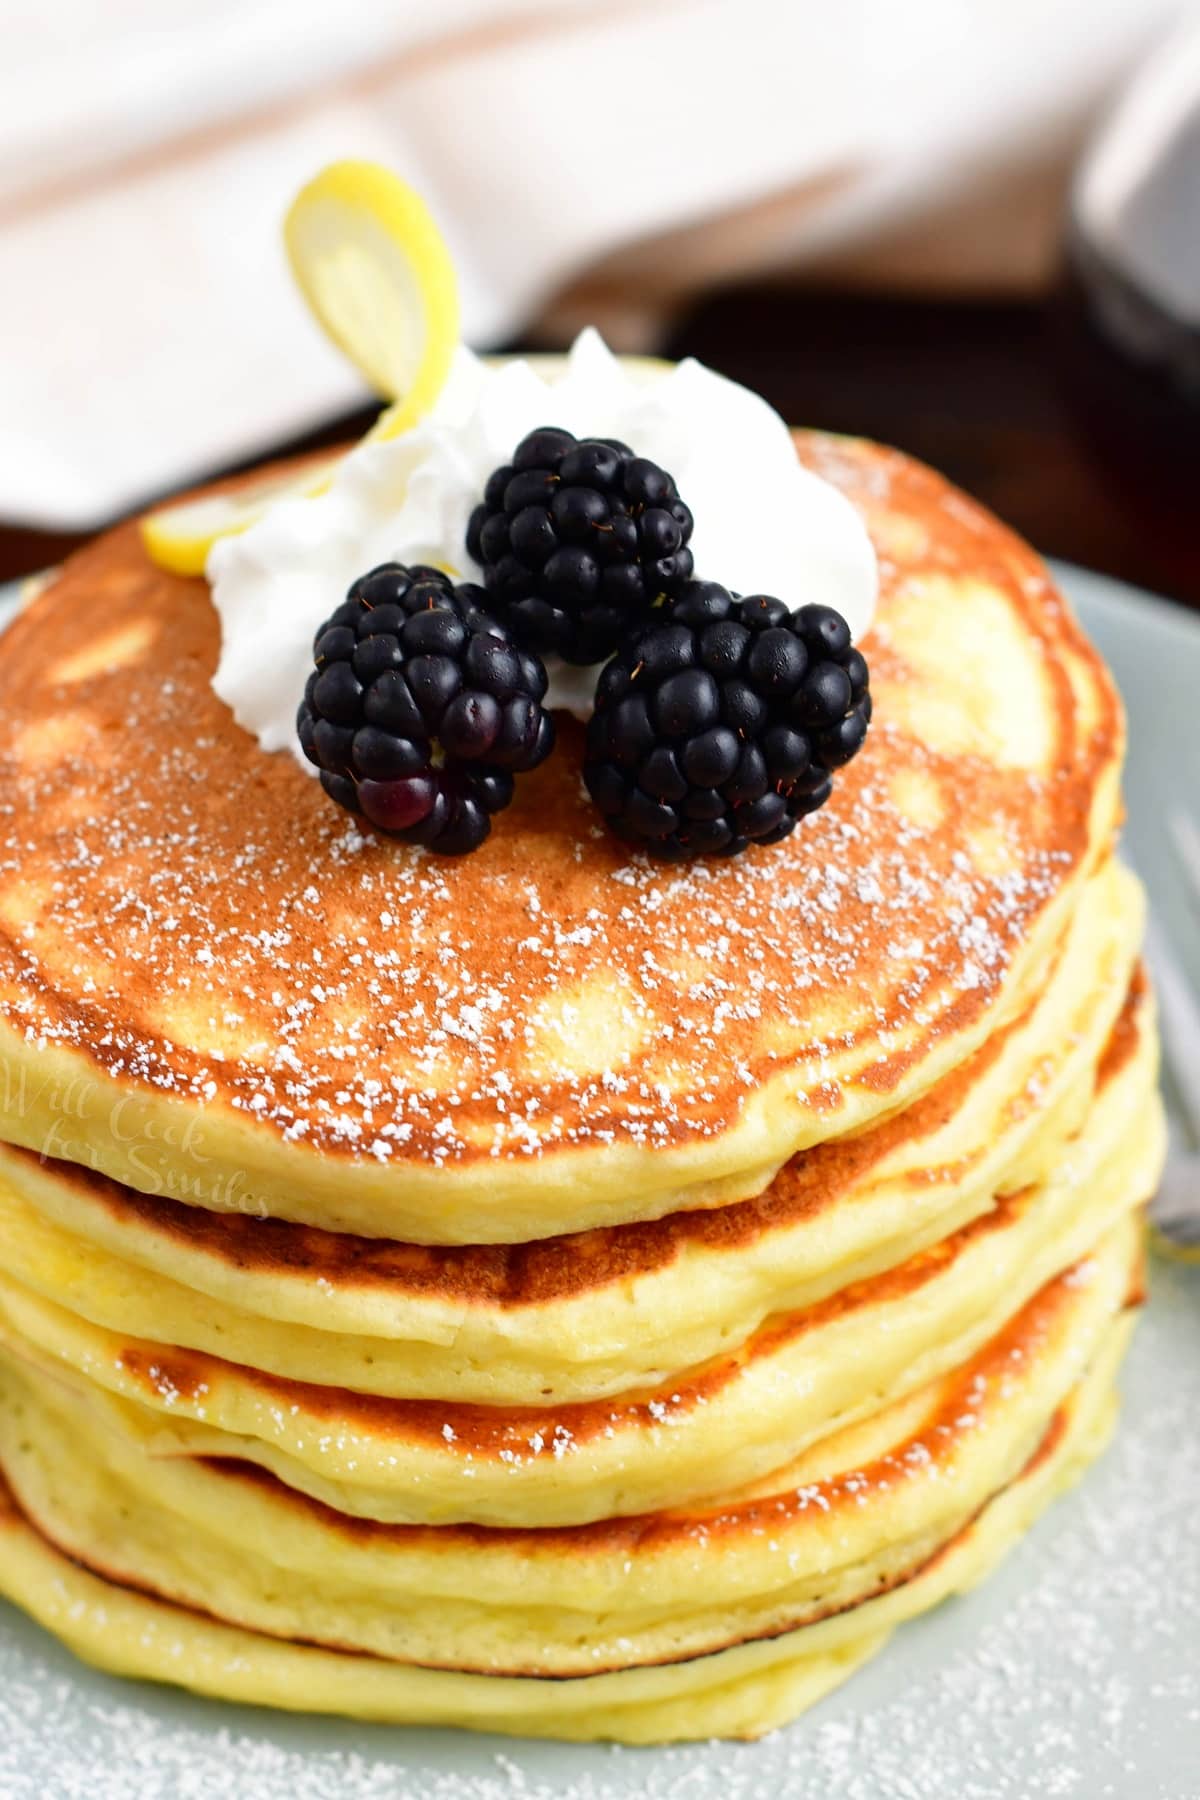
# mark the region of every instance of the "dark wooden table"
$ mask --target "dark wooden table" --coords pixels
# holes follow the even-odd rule
[[[1051,308],[1033,304],[928,303],[759,288],[730,291],[707,300],[673,330],[664,352],[672,357],[692,353],[760,391],[790,420],[880,438],[927,460],[996,510],[1047,554],[1060,555],[1200,607],[1200,533],[1187,504],[1167,503],[1153,488],[1128,480],[1096,455],[1092,435],[1070,403],[1063,375],[1063,337]],[[0,528],[0,578],[25,573],[54,561],[81,540]],[[366,427],[366,414],[330,421],[328,428],[297,443],[278,445],[279,453],[340,440]]]

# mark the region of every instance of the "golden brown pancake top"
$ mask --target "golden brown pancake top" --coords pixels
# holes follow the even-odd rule
[[[0,1016],[32,1043],[66,1044],[124,1083],[237,1109],[264,1131],[322,1152],[436,1166],[619,1143],[654,1148],[720,1136],[764,1078],[788,1068],[803,1109],[836,1117],[847,1078],[888,1096],[931,1044],[987,1007],[1035,919],[1089,851],[1096,784],[1120,755],[1120,714],[1111,686],[1032,552],[933,473],[883,448],[803,435],[799,451],[861,508],[880,552],[883,599],[867,641],[877,713],[863,753],[838,779],[832,801],[783,845],[730,860],[663,869],[631,853],[604,831],[581,786],[579,728],[563,719],[559,751],[528,779],[480,852],[454,862],[365,834],[289,756],[264,754],[211,691],[219,628],[204,581],[175,578],[150,564],[131,525],[78,555],[5,637],[0,677]],[[1004,715],[1008,689],[959,691],[951,635],[941,647],[926,623],[975,605],[980,583],[1028,690],[1029,739]]]

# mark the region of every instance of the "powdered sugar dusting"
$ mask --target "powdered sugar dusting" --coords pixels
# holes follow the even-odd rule
[[[862,1043],[866,1067],[887,1058],[880,1024],[933,1023],[957,994],[998,984],[1037,907],[1052,896],[1072,856],[1033,851],[1023,872],[1000,879],[936,865],[934,846],[890,809],[883,786],[869,783],[806,832],[807,857],[772,866],[765,858],[668,877],[652,866],[595,853],[594,905],[555,916],[539,893],[519,901],[534,926],[499,956],[465,910],[461,882],[426,856],[397,855],[368,837],[321,818],[317,853],[297,870],[295,856],[246,838],[229,861],[215,859],[183,803],[169,836],[137,809],[94,835],[83,827],[59,859],[46,910],[15,940],[17,992],[7,1006],[29,1042],[86,1044],[112,1072],[205,1102],[217,1092],[290,1138],[350,1147],[386,1160],[417,1136],[435,1164],[469,1154],[483,1122],[491,1155],[537,1153],[552,1144],[626,1137],[642,1144],[721,1129],[724,1110],[697,1073],[712,1066],[716,1089],[727,1053],[740,1055],[744,1086],[764,1064],[751,1056],[757,1026],[812,1042],[818,1072],[799,1084],[811,1099],[823,1086],[819,1065]],[[536,1012],[543,999],[617,969],[627,1050],[621,1066],[578,1070],[574,1043],[550,1061]],[[919,927],[920,951],[894,996],[875,985],[877,931],[898,943],[893,924]],[[140,1020],[124,992],[106,995],[85,970],[98,959],[131,972],[148,994]],[[846,1028],[813,1038],[810,995],[843,994]],[[510,915],[518,902],[509,877],[493,876],[488,913]],[[324,923],[314,891],[358,915],[350,930]],[[12,840],[0,844],[0,876],[12,876],[30,860]],[[177,759],[159,769],[164,785],[182,785],[194,771]],[[111,882],[117,889],[100,917],[83,896]],[[78,974],[85,1004],[68,1010],[58,1000]],[[125,886],[129,869],[156,862],[144,887]],[[540,1063],[540,1080],[519,1079],[521,1061]],[[266,915],[260,895],[277,896]]]
[[[516,1161],[569,1145],[661,1147],[722,1134],[761,1080],[786,1068],[803,1109],[836,1114],[851,1081],[887,1102],[914,1044],[968,1024],[998,991],[1034,920],[1085,850],[1087,798],[1114,745],[1102,735],[1079,742],[1065,717],[1054,775],[936,750],[888,702],[930,678],[914,672],[889,627],[889,601],[914,571],[890,573],[870,645],[878,714],[862,755],[840,775],[834,799],[781,848],[674,871],[629,858],[599,826],[578,781],[579,731],[566,721],[559,753],[530,779],[482,852],[457,864],[378,841],[341,813],[284,758],[261,755],[235,727],[208,688],[216,625],[203,593],[140,574],[109,544],[74,565],[57,590],[9,634],[0,705],[13,722],[12,753],[0,753],[1,1010],[30,1043],[80,1046],[117,1077],[209,1105],[227,1104],[284,1139],[328,1151],[444,1166],[485,1156]],[[920,516],[931,478],[881,453],[867,460],[819,441],[811,453],[864,505]],[[932,561],[979,555],[976,520],[941,526]],[[897,793],[897,770],[921,787],[928,815]],[[96,585],[105,589],[104,626],[88,636]],[[61,660],[59,621],[71,617],[71,657]]]

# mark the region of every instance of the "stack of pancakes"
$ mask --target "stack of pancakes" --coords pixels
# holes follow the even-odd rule
[[[1136,884],[1114,861],[1123,726],[1108,677],[1031,551],[930,472],[874,446],[802,436],[799,453],[861,508],[879,551],[883,597],[868,640],[876,722],[829,804],[780,847],[681,868],[649,865],[607,836],[584,795],[574,723],[478,854],[452,863],[365,836],[289,758],[262,754],[210,691],[218,631],[205,586],[153,569],[126,528],[76,558],[0,641],[0,1470],[0,1590],[101,1666],[246,1701],[385,1719],[633,1741],[758,1733],[796,1714],[881,1645],[895,1624],[978,1579],[1103,1443],[1139,1278],[1139,1217],[1163,1154],[1151,1001],[1137,961],[1143,914]]]

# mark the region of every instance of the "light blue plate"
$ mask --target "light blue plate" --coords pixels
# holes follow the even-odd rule
[[[1105,1800],[1196,1800],[1200,1793],[1200,1271],[1159,1264],[1124,1382],[1125,1414],[1115,1446],[1082,1486],[1057,1506],[982,1589],[901,1630],[880,1658],[796,1725],[755,1746],[706,1744],[654,1752],[530,1744],[448,1732],[404,1731],[234,1709],[167,1689],[116,1682],[85,1669],[23,1617],[0,1605],[0,1800],[181,1800],[227,1794],[243,1800],[759,1800],[1024,1800],[1034,1796]],[[1129,848],[1152,887],[1156,907],[1200,980],[1200,933],[1181,888],[1164,822],[1170,807],[1188,802],[1200,814],[1200,619],[1105,580],[1065,567],[1060,578],[1120,680],[1130,713]]]

